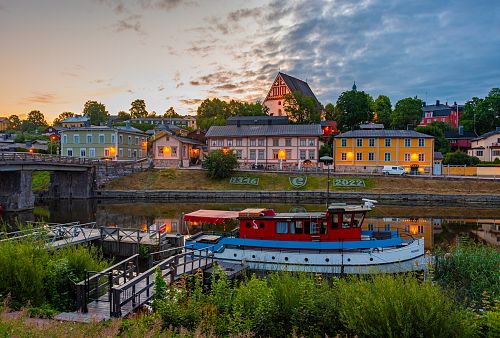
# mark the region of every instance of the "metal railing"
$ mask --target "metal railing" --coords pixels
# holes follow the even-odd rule
[[[105,239],[114,241],[118,243],[124,242],[131,243],[142,243],[148,240],[154,243],[159,244],[161,241],[161,234],[159,230],[153,230],[143,231],[139,229],[130,229],[114,227],[100,227],[100,231],[101,239],[105,241]]]
[[[89,166],[97,163],[98,161],[86,158],[64,156],[35,153],[23,152],[0,152],[0,161],[5,162],[9,161],[12,162],[20,162],[24,163],[28,162],[43,163],[70,164],[85,165]]]

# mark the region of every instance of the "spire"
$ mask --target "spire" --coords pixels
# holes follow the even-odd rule
[[[357,89],[357,87],[355,81],[354,82],[352,88],[353,91],[356,91]]]

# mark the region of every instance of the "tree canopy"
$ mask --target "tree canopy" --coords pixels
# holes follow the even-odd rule
[[[385,128],[389,128],[391,126],[391,122],[392,106],[389,97],[383,95],[379,95],[377,99],[373,102],[372,109],[374,113],[374,122],[383,124]]]
[[[430,125],[424,126],[419,126],[415,128],[415,131],[428,135],[435,136],[435,150],[440,152],[444,154],[448,153],[451,149],[449,142],[445,137],[443,131],[440,126],[431,123]]]
[[[180,115],[175,111],[173,107],[169,107],[164,114],[163,117],[170,118],[181,118],[181,115]]]
[[[21,122],[20,118],[16,115],[12,115],[8,117],[9,123],[9,129],[15,130],[20,128],[21,124]]]
[[[76,114],[72,112],[64,112],[60,114],[59,115],[59,116],[53,120],[53,125],[56,126],[60,126],[62,121],[68,118],[76,116]]]
[[[480,98],[474,97],[465,104],[464,111],[460,119],[460,124],[463,125],[465,130],[470,131],[475,131],[480,135],[489,131],[493,130],[500,125],[500,88],[493,88],[484,99]]]
[[[337,123],[337,128],[342,131],[346,131],[355,127],[364,122],[372,121],[372,113],[371,109],[373,100],[371,96],[363,91],[358,91],[354,89],[352,90],[341,93],[337,101],[335,108],[335,120]]]
[[[421,122],[423,114],[422,107],[423,102],[420,99],[408,97],[400,100],[397,102],[395,108],[391,117],[391,126],[396,129],[400,129],[404,130],[407,129],[409,125],[416,127]]]
[[[117,115],[118,118],[114,121],[118,122],[122,122],[128,120],[130,120],[131,116],[130,114],[125,111],[119,111]]]
[[[208,171],[208,176],[211,178],[216,178],[218,179],[230,177],[233,171],[238,167],[238,163],[236,155],[231,151],[224,151],[219,149],[214,151],[210,152],[206,158],[205,163],[205,167]]]
[[[148,117],[148,113],[146,109],[146,104],[144,100],[140,99],[136,99],[131,103],[131,107],[129,110],[132,118],[144,118]]]
[[[325,105],[324,109],[325,115],[325,119],[328,120],[334,120],[335,107],[333,103],[329,103]]]
[[[85,103],[83,111],[83,115],[88,116],[92,125],[100,125],[101,123],[105,123],[109,118],[109,114],[104,104],[89,100]]]
[[[43,127],[48,125],[47,120],[46,122],[44,114],[37,110],[33,110],[28,114],[27,121],[32,123],[36,126],[39,127]]]
[[[319,123],[321,119],[321,107],[317,105],[317,103],[312,96],[304,96],[301,92],[297,91],[295,92],[286,94],[283,96],[284,100],[284,109],[291,121],[299,124],[314,123]]]

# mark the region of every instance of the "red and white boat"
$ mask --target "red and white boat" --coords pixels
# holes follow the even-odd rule
[[[375,201],[363,199],[363,205],[348,205],[344,203],[330,204],[326,212],[312,212],[278,213],[271,209],[247,209],[240,211],[200,210],[184,215],[184,221],[192,222],[221,223],[229,219],[236,219],[239,223],[239,228],[232,235],[199,233],[189,237],[186,241],[186,245],[196,249],[211,247],[217,260],[235,263],[239,262],[251,269],[260,270],[277,270],[300,271],[331,274],[351,273],[358,274],[377,272],[401,272],[421,270],[425,269],[424,238],[415,238],[410,234],[397,231],[360,230],[366,213],[372,210]]]

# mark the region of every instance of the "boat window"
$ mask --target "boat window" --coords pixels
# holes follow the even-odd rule
[[[331,225],[332,229],[334,229],[338,228],[339,220],[339,214],[335,213],[333,215],[332,213],[332,218]]]
[[[362,225],[364,217],[364,213],[354,213],[353,216],[353,226],[354,228],[358,228]]]
[[[295,228],[296,234],[302,234],[303,232],[303,222],[301,221],[297,221],[296,224]]]
[[[245,226],[247,227],[245,228],[250,228],[251,227],[251,223],[250,222],[246,222]]]
[[[288,233],[288,222],[276,222],[276,233],[280,234],[284,234]]]
[[[304,234],[310,234],[310,226],[311,224],[310,223],[312,222],[308,221],[304,221]]]
[[[260,227],[261,229],[264,228],[265,225],[264,222],[260,222]]]
[[[295,234],[296,233],[295,230],[295,222],[290,222],[290,232],[291,234]]]
[[[317,234],[318,232],[318,223],[313,221],[311,222],[310,223],[310,233],[313,234]]]
[[[351,225],[352,215],[351,213],[347,213],[343,214],[342,224],[342,228],[350,228]]]
[[[325,221],[321,223],[320,234],[326,234],[327,232],[327,222]]]

